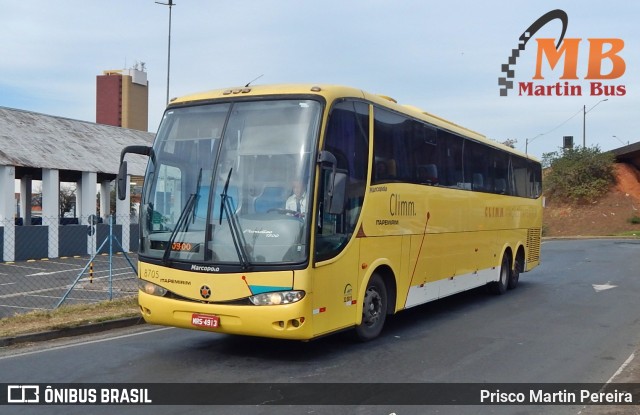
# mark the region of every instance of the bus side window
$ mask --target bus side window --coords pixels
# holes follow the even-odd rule
[[[530,197],[528,192],[529,186],[528,161],[522,157],[516,156],[512,156],[512,174],[514,189],[514,195],[521,197]]]
[[[535,162],[531,161],[529,163],[529,168],[531,180],[531,193],[529,196],[532,198],[537,198],[541,195],[542,189],[542,175],[541,168],[540,164]]]
[[[376,181],[378,181],[386,179],[389,177],[388,170],[386,162],[382,161],[376,161],[375,164],[375,172],[374,177]]]
[[[441,153],[441,159],[442,173],[440,179],[440,185],[452,188],[464,188],[464,178],[462,173],[463,169],[462,165],[463,161],[462,151],[463,149],[463,138],[443,130],[438,130],[438,140]]]
[[[484,189],[484,177],[482,173],[474,173],[472,177],[472,189],[474,190],[483,191]]]
[[[492,153],[487,146],[475,141],[469,139],[465,139],[464,144],[464,182],[470,184],[470,190],[485,192],[491,187],[491,180],[493,163],[491,162],[492,158]]]
[[[428,164],[426,165],[421,165],[417,167],[417,179],[418,183],[422,184],[437,185],[438,183],[438,172],[436,164]]]
[[[507,183],[505,179],[501,178],[495,180],[494,189],[496,194],[506,194],[506,185]]]

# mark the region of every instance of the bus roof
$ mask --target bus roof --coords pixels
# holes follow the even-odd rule
[[[321,84],[275,84],[271,85],[256,85],[235,87],[213,90],[187,95],[172,99],[169,106],[192,103],[202,101],[240,97],[299,94],[323,96],[329,102],[338,98],[357,98],[366,100],[378,105],[404,114],[458,134],[509,152],[517,154],[523,157],[537,161],[536,158],[487,137],[479,133],[435,115],[422,110],[416,106],[399,104],[396,100],[388,96],[368,93],[359,89],[345,86]]]

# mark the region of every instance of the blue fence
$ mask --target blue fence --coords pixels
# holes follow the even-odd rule
[[[99,246],[100,242],[109,234],[109,223],[103,223],[100,217],[95,225],[83,224],[78,224],[79,218],[32,218],[32,225],[23,225],[23,218],[17,218],[13,223],[0,223],[0,262],[15,261],[24,261],[34,259],[51,258],[92,254],[92,248]],[[113,232],[129,252],[137,252],[139,245],[139,229],[137,223],[132,223],[130,217],[125,224],[121,224],[117,217]],[[91,237],[93,232],[97,237]],[[7,229],[10,225],[13,229]],[[105,253],[104,249],[99,253]],[[4,248],[13,248],[8,250]]]

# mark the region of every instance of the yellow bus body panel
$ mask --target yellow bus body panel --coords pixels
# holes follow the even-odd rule
[[[397,183],[370,186],[363,209],[361,227],[362,239],[361,262],[369,267],[374,261],[380,261],[391,268],[395,277],[397,292],[395,311],[482,285],[498,278],[501,262],[505,251],[510,250],[514,261],[518,248],[525,248],[525,271],[539,264],[539,238],[542,220],[541,199],[530,199],[444,188]],[[421,300],[414,304],[409,300],[409,291],[413,287],[424,292]],[[535,258],[530,261],[529,244],[535,252]],[[531,241],[531,233],[538,235]],[[367,281],[361,281],[359,286],[365,285]]]

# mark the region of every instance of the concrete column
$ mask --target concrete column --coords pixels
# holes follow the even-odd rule
[[[81,218],[82,224],[87,224],[90,215],[96,215],[96,205],[97,183],[97,174],[94,172],[82,172],[82,177],[78,191],[78,201],[80,205],[78,217]]]
[[[125,252],[128,252],[130,248],[130,186],[131,176],[127,174],[126,183],[127,183],[126,190],[126,195],[125,200],[120,200],[119,197],[116,197],[116,223],[121,224],[123,229],[122,236],[122,247]]]
[[[59,232],[59,222],[58,218],[60,214],[59,211],[59,171],[54,169],[42,169],[42,210],[43,224],[48,224],[48,258],[55,258],[59,256],[59,240],[58,236]],[[44,223],[45,218],[50,219]]]
[[[20,201],[19,212],[19,217],[24,219],[26,214],[27,209],[26,208],[26,190],[27,192],[26,186],[26,182],[25,177],[27,176],[24,176],[20,181],[20,196],[19,203]],[[24,222],[25,226],[28,223]]]
[[[90,227],[96,225],[89,222],[89,218],[96,215],[96,205],[97,183],[97,173],[93,172],[82,172],[81,185],[78,189],[80,191],[77,197],[78,202],[80,202],[80,208],[78,216],[82,224],[88,224]],[[88,235],[88,254],[93,254],[98,247],[96,245],[96,232],[92,232],[92,234]]]
[[[23,223],[26,227],[26,225],[31,225],[32,197],[32,176],[27,175],[20,178],[20,215],[23,219]]]
[[[15,167],[11,166],[0,166],[0,226],[4,226],[3,255],[3,261],[14,261],[15,257],[15,215],[16,211],[15,200]]]
[[[86,220],[83,221],[82,214],[83,211],[82,206],[82,180],[75,182],[76,187],[75,196],[76,201],[75,206],[75,216],[78,218],[79,224],[86,224]]]
[[[103,219],[104,223],[108,223],[108,218],[110,214],[110,195],[111,187],[110,189],[111,181],[102,181],[100,187],[100,215]]]

